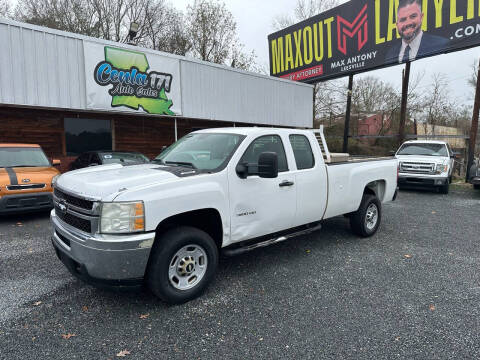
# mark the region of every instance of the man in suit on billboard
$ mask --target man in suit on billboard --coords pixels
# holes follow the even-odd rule
[[[386,63],[396,62],[401,63],[414,60],[423,57],[428,56],[445,48],[448,43],[448,39],[428,34],[422,31],[422,24],[424,15],[422,11],[422,4],[421,0],[400,0],[397,12],[397,28],[402,40],[391,47],[388,52],[386,58]]]

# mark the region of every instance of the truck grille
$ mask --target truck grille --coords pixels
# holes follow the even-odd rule
[[[6,186],[7,190],[12,191],[22,190],[37,189],[42,189],[46,187],[46,184],[42,183],[44,184],[35,184],[17,185],[8,185]]]
[[[400,172],[419,174],[434,174],[435,172],[435,164],[431,163],[408,162],[407,162],[401,162],[400,167]]]
[[[62,212],[62,210],[57,206],[55,206],[55,213],[57,217],[67,224],[80,230],[87,233],[91,233],[92,229],[91,221],[77,216],[69,212]]]
[[[54,195],[58,198],[66,201],[67,203],[77,207],[80,208],[87,210],[92,210],[94,202],[89,200],[87,200],[80,198],[67,194],[56,188],[54,190]]]

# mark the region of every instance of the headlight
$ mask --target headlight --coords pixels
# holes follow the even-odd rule
[[[137,202],[124,202],[102,203],[102,206],[100,222],[100,233],[124,233],[141,232],[145,230],[145,222],[144,205],[142,201]]]
[[[60,175],[61,174],[58,174],[54,176],[51,181],[51,185],[53,188],[56,184],[57,180]]]
[[[437,165],[436,168],[436,174],[440,174],[448,171],[448,165]]]

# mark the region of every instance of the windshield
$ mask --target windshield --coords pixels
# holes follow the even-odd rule
[[[405,144],[401,147],[397,153],[397,155],[411,155],[432,156],[439,156],[448,157],[447,147],[443,144],[421,143],[413,143],[411,144]]]
[[[41,148],[35,147],[30,148],[14,147],[0,147],[0,167],[49,167],[51,166],[47,158]]]
[[[244,138],[244,136],[236,134],[202,133],[196,133],[185,136],[162,152],[153,162],[169,165],[186,166],[201,170],[214,171],[224,167],[236,149]]]
[[[128,164],[138,164],[147,163],[150,161],[147,157],[142,154],[138,153],[118,152],[112,153],[101,153],[99,154],[102,160],[102,164],[111,164],[115,163]]]

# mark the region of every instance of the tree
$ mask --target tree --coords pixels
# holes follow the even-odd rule
[[[479,67],[479,61],[477,60],[475,60],[472,65],[472,71],[471,76],[468,80],[468,82],[475,90],[477,83],[477,79]]]
[[[186,24],[186,34],[189,42],[190,48],[189,54],[202,60],[222,64],[227,64],[240,69],[249,70],[258,70],[256,63],[256,56],[254,52],[248,53],[244,53],[244,45],[238,40],[236,23],[231,13],[226,7],[224,3],[220,3],[214,0],[195,0],[194,4],[187,7]]]
[[[187,49],[185,36],[182,35],[182,15],[163,0],[19,0],[15,13],[16,20],[22,21],[38,25],[118,42],[129,42],[129,29],[132,22],[138,23],[140,27],[134,42],[140,45],[164,51],[185,54]]]
[[[424,100],[424,115],[425,123],[431,125],[433,132],[436,125],[440,125],[447,126],[451,125],[449,122],[451,110],[453,106],[449,94],[448,87],[448,83],[445,75],[441,73],[436,73],[432,75],[432,80]]]
[[[78,33],[90,36],[99,36],[99,24],[98,19],[95,15],[94,9],[91,7],[88,0],[20,0],[15,10],[15,19],[33,24],[71,32]]]
[[[9,0],[0,0],[0,16],[9,17],[10,15],[10,5],[8,1]]]

